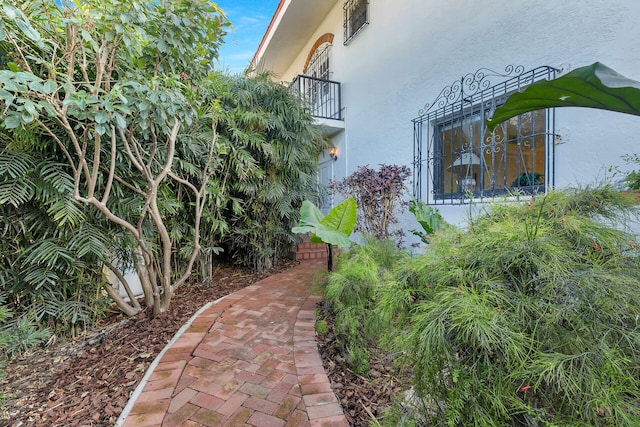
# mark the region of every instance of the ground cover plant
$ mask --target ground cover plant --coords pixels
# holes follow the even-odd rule
[[[640,262],[637,239],[619,228],[635,209],[625,195],[607,187],[541,194],[524,203],[496,203],[470,222],[468,231],[448,227],[437,233],[424,253],[413,259],[396,262],[382,280],[377,267],[361,261],[349,269],[372,271],[364,282],[329,277],[327,297],[350,321],[345,323],[343,341],[356,349],[355,341],[365,347],[371,342],[385,345],[391,354],[405,356],[404,365],[413,369],[413,388],[385,421],[389,425],[505,425],[524,426],[563,425],[634,426],[640,424],[640,288]],[[366,366],[353,356],[352,361],[366,374]]]
[[[337,343],[342,349],[348,362],[356,373],[362,375],[369,375],[368,348],[376,342],[371,338],[377,334],[373,332],[365,333],[364,329],[372,324],[370,317],[372,311],[375,307],[376,296],[382,286],[388,285],[388,281],[393,280],[390,273],[393,266],[408,256],[404,251],[400,250],[393,240],[377,240],[369,236],[362,245],[357,245],[341,256],[335,272],[329,275],[324,293],[324,297],[327,309],[335,313],[334,328]]]

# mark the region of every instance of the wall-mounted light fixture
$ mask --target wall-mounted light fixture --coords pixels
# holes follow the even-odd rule
[[[333,161],[336,161],[338,157],[337,156],[337,148],[335,147],[333,147],[328,150],[328,153],[330,157]]]

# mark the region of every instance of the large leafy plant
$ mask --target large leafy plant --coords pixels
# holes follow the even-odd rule
[[[330,210],[326,216],[312,203],[307,200],[303,201],[300,211],[300,224],[292,229],[293,233],[302,234],[312,233],[310,239],[312,243],[326,243],[329,251],[328,270],[332,271],[332,246],[344,247],[345,248],[349,246],[351,242],[349,238],[355,227],[357,215],[357,206],[354,198],[348,198]]]
[[[501,107],[497,108],[492,117],[486,121],[489,130],[493,130],[499,124],[513,117],[528,112],[546,108],[561,107],[584,107],[608,110],[636,115],[640,115],[640,82],[627,78],[601,63],[597,62],[588,66],[578,68],[555,79],[549,80],[541,80],[530,85],[523,91],[512,94]]]
[[[448,226],[438,209],[427,205],[422,201],[413,199],[409,202],[409,210],[414,216],[416,220],[422,228],[422,231],[416,230],[409,230],[415,235],[421,238],[424,244],[429,244],[431,240],[431,236],[439,230]]]
[[[319,191],[317,179],[318,156],[327,143],[313,123],[313,119],[297,96],[280,84],[272,81],[269,75],[263,74],[252,77],[216,77],[216,94],[220,100],[219,142],[225,149],[217,158],[221,163],[221,176],[215,181],[226,187],[227,196],[233,201],[232,208],[224,213],[229,226],[220,243],[227,255],[243,266],[260,271],[270,269],[289,254],[296,237],[290,230],[298,222],[300,205],[305,199],[315,200]]]

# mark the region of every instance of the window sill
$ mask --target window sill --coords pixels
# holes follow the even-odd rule
[[[513,187],[508,189],[484,190],[482,191],[478,190],[470,192],[440,193],[436,193],[432,196],[435,201],[453,200],[459,200],[464,204],[464,200],[491,199],[499,197],[516,197],[520,195],[530,196],[535,194],[544,193],[546,190],[545,185],[536,185],[532,186]]]

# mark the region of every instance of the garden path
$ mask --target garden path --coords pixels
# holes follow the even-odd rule
[[[340,404],[333,392],[318,353],[315,338],[315,307],[322,297],[312,289],[314,275],[326,266],[326,260],[302,261],[298,266],[267,278],[203,307],[176,335],[151,366],[116,424],[123,427],[178,426],[348,426]]]

